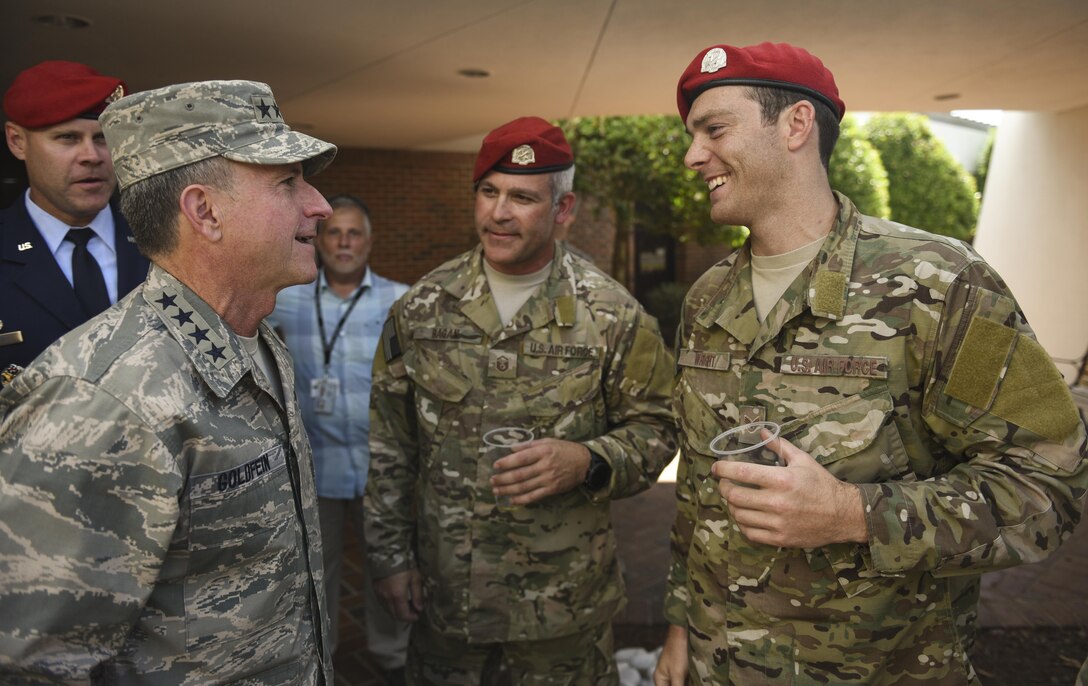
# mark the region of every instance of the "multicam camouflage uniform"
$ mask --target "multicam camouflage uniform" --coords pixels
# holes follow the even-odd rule
[[[101,316],[64,337],[0,393],[0,684],[17,684],[59,679],[132,684],[331,684],[331,665],[321,643],[327,627],[310,450],[300,423],[291,364],[283,344],[262,324],[260,335],[274,354],[287,400],[285,408],[230,329],[205,302],[164,271],[154,266],[145,284]]]
[[[609,513],[609,500],[636,494],[651,485],[675,451],[674,429],[667,402],[674,361],[662,343],[656,324],[621,287],[591,265],[558,246],[549,278],[504,329],[500,322],[483,269],[480,248],[452,260],[425,277],[394,305],[376,360],[373,377],[370,470],[365,503],[369,562],[377,579],[415,567],[422,571],[425,593],[424,619],[434,632],[477,643],[550,639],[608,623],[625,601]],[[613,471],[610,484],[591,496],[582,488],[513,510],[498,510],[490,487],[491,465],[480,457],[483,433],[501,426],[531,427],[537,436],[580,442],[609,463]]]
[[[978,684],[966,653],[972,642],[981,572],[1043,559],[1073,532],[1086,498],[1085,431],[1070,394],[1000,278],[964,244],[861,214],[841,194],[839,220],[817,256],[760,325],[754,309],[747,248],[712,268],[692,288],[685,303],[675,401],[683,455],[678,476],[678,509],[666,611],[670,623],[688,625],[690,677],[701,684]],[[782,424],[782,434],[840,479],[861,485],[870,531],[869,545],[840,544],[814,549],[783,549],[750,543],[733,523],[709,472],[713,459],[707,444],[720,431],[762,417]]]

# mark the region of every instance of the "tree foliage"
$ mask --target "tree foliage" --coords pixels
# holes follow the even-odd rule
[[[705,244],[742,240],[744,233],[736,227],[717,226],[710,220],[706,185],[695,172],[686,168],[682,162],[690,140],[680,119],[675,116],[647,115],[620,117],[580,117],[558,122],[571,144],[577,164],[574,189],[581,194],[594,196],[615,215],[616,231],[613,254],[612,275],[622,282],[626,281],[627,247],[631,230],[636,224],[650,231],[674,236],[683,241],[692,240]]]
[[[889,204],[893,220],[932,232],[966,240],[973,236],[977,221],[979,206],[974,180],[951,155],[929,128],[927,119],[923,115],[897,113],[876,115],[865,124],[864,131],[868,139],[878,151],[889,178]]]
[[[980,153],[979,158],[974,174],[977,190],[981,196],[985,191],[985,185],[992,154],[997,128],[990,128],[984,147]]]
[[[863,214],[885,218],[890,217],[889,198],[889,181],[887,172],[876,149],[868,141],[852,116],[847,116],[842,122],[839,139],[830,159],[829,180],[832,188],[845,194]]]

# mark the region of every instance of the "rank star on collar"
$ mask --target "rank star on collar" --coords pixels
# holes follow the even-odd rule
[[[225,360],[226,358],[224,354],[225,346],[218,346],[212,345],[209,350],[204,353],[211,357],[213,361],[218,360]]]

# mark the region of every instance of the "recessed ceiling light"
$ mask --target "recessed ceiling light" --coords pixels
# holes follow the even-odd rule
[[[486,78],[490,76],[490,72],[488,70],[476,68],[467,68],[458,70],[458,74],[467,78]]]
[[[961,97],[961,93],[947,93],[934,96],[935,101],[944,101],[957,99]]]
[[[90,20],[72,15],[54,15],[41,15],[31,18],[35,23],[69,29],[80,29],[88,27],[91,23]]]

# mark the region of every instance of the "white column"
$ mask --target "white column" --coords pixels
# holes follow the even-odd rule
[[[1024,112],[1004,112],[995,142],[974,247],[1007,281],[1044,348],[1055,358],[1080,358],[1088,347],[1088,107],[1057,114]],[[1067,364],[1058,364],[1069,382],[1075,369]]]

